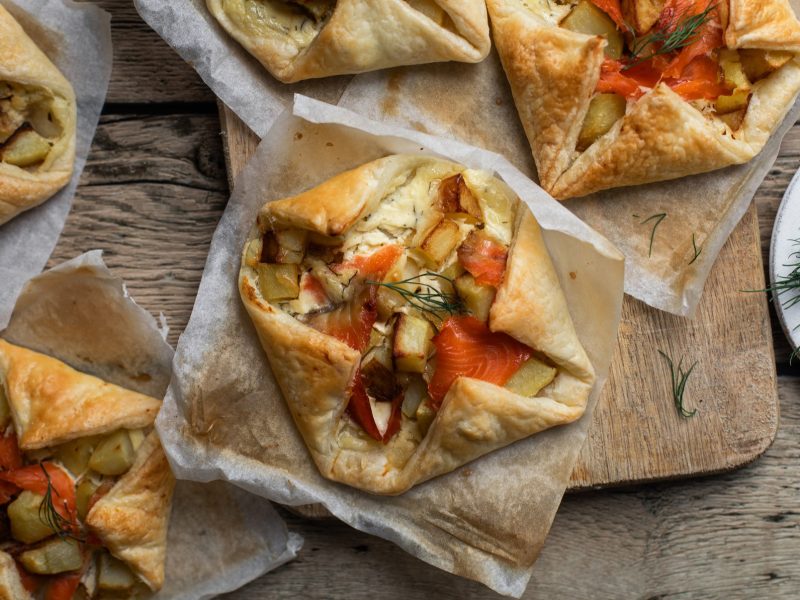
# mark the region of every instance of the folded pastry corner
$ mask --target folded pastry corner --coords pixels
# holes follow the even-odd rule
[[[583,414],[595,379],[593,368],[576,334],[559,281],[535,218],[506,185],[488,173],[427,156],[393,155],[362,165],[301,194],[265,204],[245,246],[239,278],[240,293],[295,422],[322,476],[374,493],[394,495],[544,429],[573,422]]]
[[[18,590],[46,587],[47,598],[97,597],[144,598],[161,588],[164,578],[167,533],[174,485],[174,478],[153,426],[159,404],[156,399],[124,389],[75,370],[57,360],[0,340],[0,505],[4,506],[10,525],[0,538],[11,553],[0,552],[0,598],[26,599]]]
[[[71,85],[25,32],[4,7],[0,5],[0,226],[18,214],[44,202],[67,184],[72,176],[75,152],[77,111],[75,96]]]
[[[274,77],[285,83],[336,75],[358,73],[391,67],[445,61],[478,62],[487,56],[490,48],[488,20],[484,0],[205,0],[209,11],[225,30],[263,65]]]
[[[644,184],[702,173],[746,162],[756,157],[786,115],[800,91],[800,25],[786,0],[573,0],[555,3],[544,0],[487,0],[493,34],[534,157],[542,186],[561,200],[616,187]]]

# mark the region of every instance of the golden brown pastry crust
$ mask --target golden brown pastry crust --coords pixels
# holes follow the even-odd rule
[[[564,14],[550,14],[545,3],[538,0],[487,0],[493,33],[538,169],[542,186],[556,198],[565,199],[587,195],[604,189],[641,184],[687,176],[747,162],[757,155],[783,120],[800,91],[800,59],[794,59],[754,85],[754,93],[741,128],[734,133],[718,119],[709,118],[664,85],[660,85],[629,106],[627,114],[582,154],[576,151],[577,136],[597,82],[602,55],[598,59],[597,38],[557,27]],[[798,51],[800,25],[785,0],[730,0],[722,14],[729,13],[725,40],[730,47]],[[589,53],[590,41],[595,40],[594,53],[584,60],[594,71],[583,68],[577,56]]]
[[[0,600],[32,600],[31,594],[24,588],[18,571],[16,565],[12,556],[5,552],[0,551]]]
[[[418,0],[414,3],[403,0],[338,0],[334,11],[312,39],[300,42],[283,33],[266,28],[257,34],[248,30],[231,15],[237,11],[241,14],[246,13],[248,0],[205,0],[209,10],[227,32],[251,53],[276,78],[286,83],[327,76],[356,73],[398,66],[444,61],[479,62],[488,54],[490,47],[489,31],[485,5],[482,0]],[[426,4],[443,18],[444,23],[437,23],[413,4]],[[262,6],[268,7],[272,0],[267,0]]]
[[[130,469],[114,486],[111,490],[96,503],[87,515],[86,524],[101,540],[110,553],[127,564],[154,592],[162,587],[164,580],[168,526],[175,480],[156,433],[152,432],[142,444]]]
[[[0,161],[0,225],[8,221],[19,213],[39,205],[67,184],[72,176],[74,162],[77,113],[75,96],[71,85],[47,57],[26,34],[4,7],[0,5],[0,82],[8,81],[46,90],[53,98],[52,108],[56,119],[62,123],[62,134],[53,146],[45,162],[35,169],[25,169]]]
[[[56,445],[73,439],[112,431],[121,428],[140,428],[152,425],[161,403],[154,398],[128,390],[75,370],[54,358],[14,345],[0,339],[0,381],[8,400],[20,448],[25,451]]]
[[[491,330],[507,332],[550,358],[560,368],[556,379],[540,397],[526,398],[487,382],[461,377],[451,386],[425,438],[416,439],[414,422],[404,419],[400,432],[386,444],[367,440],[357,449],[340,445],[339,436],[349,420],[341,419],[349,400],[348,390],[362,355],[338,340],[313,329],[265,300],[258,289],[256,270],[243,259],[239,280],[240,293],[292,414],[318,468],[325,477],[377,494],[397,495],[419,483],[448,472],[487,453],[552,426],[570,423],[583,414],[594,379],[594,371],[575,333],[561,289],[535,219],[521,203],[507,265],[507,275],[501,285],[488,323]],[[313,224],[313,231],[327,230],[326,215],[340,214],[342,203],[351,201],[362,209],[355,216],[348,214],[349,227],[378,204],[385,195],[388,183],[426,164],[440,163],[442,172],[459,173],[464,167],[429,157],[397,155],[374,161],[337,177],[301,195],[305,223]],[[291,198],[266,204],[258,216],[263,223],[271,223],[273,214],[290,215]],[[357,190],[371,190],[372,197],[350,194],[346,182]],[[257,227],[252,233],[251,240],[262,235]],[[494,179],[496,189],[508,189]]]

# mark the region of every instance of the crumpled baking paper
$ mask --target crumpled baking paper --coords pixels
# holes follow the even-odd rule
[[[626,257],[625,292],[654,307],[682,316],[692,316],[700,300],[707,277],[722,247],[746,211],[759,186],[771,168],[779,152],[781,140],[800,115],[800,103],[796,103],[763,151],[749,163],[695,176],[641,186],[614,189],[566,201],[565,206],[618,247]],[[468,65],[429,65],[419,68],[400,68],[354,77],[338,104],[374,119],[472,143],[501,154],[528,176],[535,178],[535,165],[497,52],[493,51],[483,63],[470,69]],[[652,235],[657,220],[662,213],[666,215]],[[796,10],[800,0],[793,0]]]
[[[259,136],[263,137],[275,120],[292,102],[293,94],[299,93],[328,102],[336,102],[352,76],[344,76],[306,81],[293,84],[283,84],[276,79],[217,23],[206,7],[205,0],[134,0],[135,7],[145,22],[152,28],[188,63],[192,65],[205,83],[227,105]]]
[[[392,541],[419,558],[442,569],[482,582],[498,592],[519,597],[524,592],[582,445],[614,350],[622,300],[623,258],[616,249],[499,156],[477,148],[369,121],[351,112],[298,96],[293,109],[280,117],[238,179],[213,240],[191,319],[177,346],[172,380],[156,425],[178,476],[202,480],[221,479],[285,505],[323,504],[334,515],[354,527]],[[599,377],[584,417],[576,423],[539,434],[495,452],[396,497],[379,497],[321,478],[291,418],[239,296],[237,282],[242,248],[261,204],[308,188],[342,171],[390,153],[422,153],[438,155],[469,166],[496,172],[530,206],[542,227],[577,330]]]
[[[100,251],[95,250],[60,265],[31,280],[20,294],[8,327],[1,335],[9,341],[56,357],[79,369],[131,389],[157,397],[162,397],[171,376],[172,348],[165,342],[166,328],[159,328],[154,318],[129,298],[121,280],[113,276],[103,263]],[[160,600],[201,600],[234,590],[295,557],[302,544],[300,537],[287,531],[286,526],[268,502],[222,482],[207,484],[179,481],[176,488],[169,532],[165,586],[155,597]]]
[[[41,272],[54,248],[70,210],[75,192],[88,155],[104,102],[111,72],[112,56],[110,15],[93,4],[68,0],[0,0],[1,4],[14,16],[30,36],[72,84],[77,98],[77,128],[76,153],[73,176],[68,185],[40,206],[25,212],[0,227],[0,330],[7,324],[15,299],[27,280]]]

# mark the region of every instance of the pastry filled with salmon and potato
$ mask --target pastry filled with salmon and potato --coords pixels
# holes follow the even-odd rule
[[[0,599],[84,600],[91,598],[147,598],[162,586],[165,572],[166,540],[174,478],[153,426],[161,402],[80,372],[55,359],[0,340],[0,567]]]
[[[450,471],[489,452],[546,429],[574,421],[582,415],[595,380],[593,368],[577,336],[559,282],[536,219],[505,184],[488,173],[427,156],[394,154],[341,174],[302,194],[264,204],[244,250],[239,280],[241,295],[297,426],[322,476],[377,494],[399,494],[417,484]]]
[[[557,198],[568,199],[607,189],[673,179],[748,162],[762,150],[800,93],[800,26],[787,0],[488,0],[494,38],[514,95],[515,102],[530,143],[542,186]]]

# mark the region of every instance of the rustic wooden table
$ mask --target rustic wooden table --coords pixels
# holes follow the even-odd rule
[[[607,599],[724,598],[798,598],[800,589],[800,365],[788,366],[789,347],[772,316],[781,400],[781,426],[775,443],[759,461],[734,473],[702,479],[566,496],[525,598]],[[50,262],[51,266],[92,248],[102,248],[111,269],[126,280],[132,297],[153,313],[164,312],[170,322],[170,341],[174,344],[188,320],[212,235],[228,196],[217,107],[212,94],[189,68],[139,18],[129,0],[98,0],[113,16],[115,64],[106,106],[70,217]],[[390,543],[358,532],[336,521],[308,521],[282,511],[291,529],[305,536],[305,546],[295,561],[228,596],[237,599],[262,599],[489,598],[499,597],[481,585],[451,576],[414,559]],[[763,253],[766,262],[775,210],[793,173],[800,165],[800,123],[786,137],[780,157],[756,197],[761,226]],[[747,365],[742,365],[742,379],[747,379]]]

